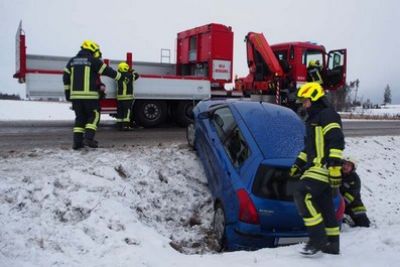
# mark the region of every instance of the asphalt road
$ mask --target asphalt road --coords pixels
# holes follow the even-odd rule
[[[28,149],[57,147],[67,149],[71,148],[72,140],[72,121],[0,121],[0,151]],[[101,124],[97,133],[96,138],[99,142],[101,147],[119,147],[141,145],[163,145],[173,143],[186,143],[185,132],[185,128],[171,127],[164,127],[148,129],[143,128],[125,132],[116,131],[112,121],[106,121]],[[400,121],[347,121],[343,122],[344,133],[347,137],[366,136],[400,135]]]

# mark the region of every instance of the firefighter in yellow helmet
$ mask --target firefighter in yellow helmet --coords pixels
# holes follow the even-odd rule
[[[323,84],[322,73],[322,67],[319,60],[310,60],[307,67],[307,81],[310,82],[316,82],[322,85]]]
[[[100,60],[101,54],[99,45],[91,40],[86,40],[81,44],[81,49],[76,56],[72,57],[68,62],[64,70],[63,79],[66,99],[72,102],[72,106],[76,116],[73,131],[73,149],[77,150],[87,146],[93,148],[99,147],[97,141],[94,139],[100,114],[99,113],[99,96],[98,75],[105,75],[116,80],[121,79],[121,74],[105,64]]]
[[[123,74],[123,78],[117,81],[117,130],[129,130],[129,125],[131,121],[132,113],[131,115],[134,97],[134,82],[139,78],[139,74],[135,70],[131,70],[129,66],[126,62],[121,62],[118,66],[118,71]]]
[[[306,133],[304,146],[291,170],[291,175],[300,178],[299,184],[294,193],[294,199],[299,213],[302,217],[309,234],[309,240],[300,253],[307,256],[316,254],[320,251],[331,254],[339,254],[339,226],[335,214],[335,210],[332,199],[333,197],[333,191],[337,193],[341,183],[341,176],[342,156],[344,148],[344,138],[340,116],[329,104],[326,98],[324,90],[319,83],[309,82],[300,87],[297,93],[297,97],[301,100],[308,115],[305,122],[306,126]]]

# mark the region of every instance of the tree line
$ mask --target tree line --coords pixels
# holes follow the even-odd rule
[[[381,104],[385,105],[387,104],[391,104],[392,102],[391,90],[390,85],[386,85],[383,91],[383,99],[382,103],[374,103],[369,99],[363,101],[357,97],[360,83],[359,79],[346,83],[342,89],[330,92],[329,96],[334,107],[339,111],[348,111],[352,108],[357,106],[365,108],[379,108]]]

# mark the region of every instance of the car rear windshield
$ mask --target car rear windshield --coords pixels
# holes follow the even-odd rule
[[[297,181],[289,177],[289,168],[280,168],[264,165],[260,165],[253,183],[253,186],[252,190],[253,194],[259,197],[277,200],[293,201],[293,192],[296,185]]]

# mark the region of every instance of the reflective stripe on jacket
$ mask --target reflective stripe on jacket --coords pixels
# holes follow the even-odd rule
[[[117,100],[133,100],[134,98],[134,81],[138,79],[139,75],[134,71],[132,72],[127,72],[122,74],[122,78],[118,81],[117,82]]]
[[[309,178],[329,183],[327,166],[341,166],[344,146],[344,136],[342,130],[342,123],[339,115],[333,108],[326,106],[321,106],[319,110],[310,115],[306,122],[306,127],[305,148],[300,154],[297,162],[300,163],[303,161],[305,171],[300,179]]]
[[[78,99],[99,99],[99,95],[97,83],[98,75],[105,75],[116,80],[120,80],[121,74],[109,67],[99,59],[93,57],[92,53],[86,50],[81,50],[75,57],[71,58],[65,67],[63,77],[64,87],[66,91],[70,91],[69,95],[71,100]]]

